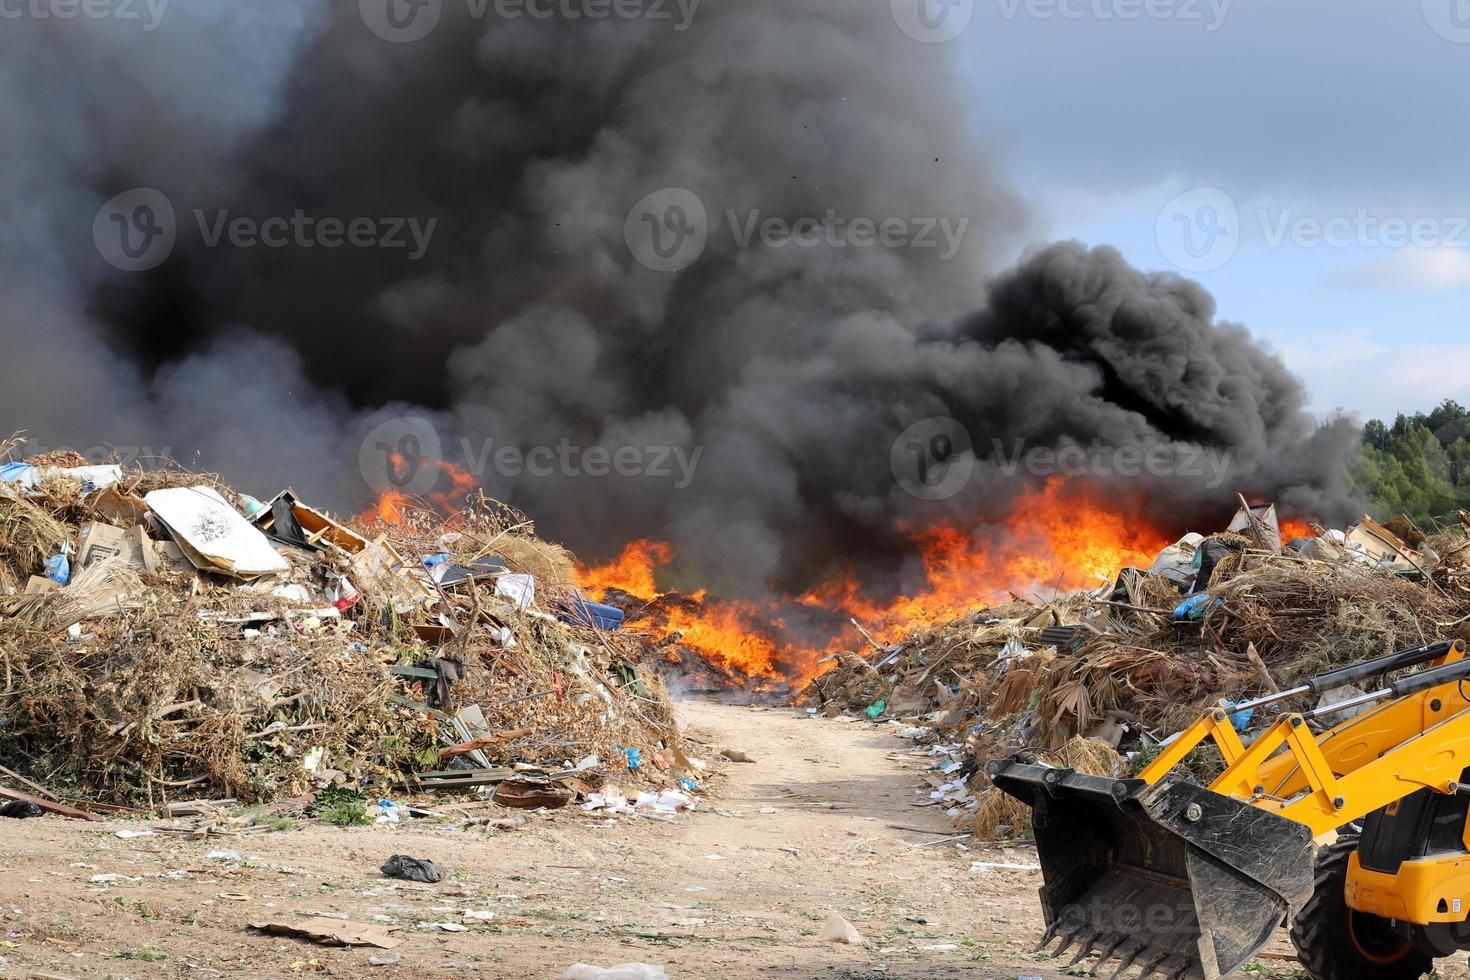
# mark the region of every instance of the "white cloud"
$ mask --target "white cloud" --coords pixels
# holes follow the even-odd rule
[[[1312,397],[1311,410],[1322,416],[1342,407],[1366,418],[1392,418],[1395,414],[1429,410],[1448,398],[1470,405],[1470,345],[1442,344],[1412,344],[1392,347],[1362,329],[1309,336],[1282,345],[1281,351],[1289,367],[1304,379]]]
[[[1470,289],[1470,249],[1445,245],[1433,247],[1406,247],[1352,266],[1339,267],[1326,277],[1323,284],[1333,288],[1441,291]]]

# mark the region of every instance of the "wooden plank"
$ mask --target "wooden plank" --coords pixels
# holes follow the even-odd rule
[[[529,727],[453,745],[440,749],[439,758],[441,762],[446,759],[478,751],[495,746],[503,742],[532,735],[535,731]]]
[[[61,804],[0,787],[0,798],[33,803],[45,811],[72,818],[95,822],[100,822],[104,819],[97,815],[80,810]]]
[[[431,708],[424,704],[412,700],[397,694],[391,694],[388,699],[396,704],[425,713],[438,720],[447,724],[452,722],[452,718],[444,712]]]

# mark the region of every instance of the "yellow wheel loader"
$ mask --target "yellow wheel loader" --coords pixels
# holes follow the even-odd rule
[[[1217,979],[1246,964],[1286,921],[1302,964],[1315,980],[1410,980],[1431,971],[1432,960],[1470,945],[1470,668],[1463,640],[1395,653],[1318,676],[1299,687],[1227,709],[1234,713],[1375,679],[1373,692],[1312,712],[1283,714],[1246,746],[1223,708],[1210,710],[1166,747],[1135,779],[1115,780],[1044,765],[1028,752],[987,765],[993,784],[1029,805],[1044,882],[1040,894],[1046,929],[1038,951],[1056,942],[1056,956],[1072,950],[1074,967],[1095,956],[1090,975],[1115,966],[1113,976]],[[1191,751],[1212,741],[1227,768],[1206,787],[1178,768]],[[1364,711],[1319,734],[1321,719],[1357,708]]]

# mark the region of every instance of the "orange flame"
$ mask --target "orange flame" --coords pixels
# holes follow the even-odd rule
[[[358,516],[358,520],[368,523],[402,524],[406,513],[418,506],[430,507],[445,515],[456,515],[464,504],[465,498],[477,484],[475,477],[466,469],[448,461],[438,460],[436,464],[439,471],[435,489],[430,491],[423,500],[417,500],[391,487],[382,492],[373,506]],[[395,471],[406,464],[406,457],[396,452],[389,452],[389,462]],[[436,489],[447,480],[449,485],[446,490]]]
[[[759,604],[695,597],[696,601],[667,603],[667,630],[683,632],[682,645],[696,650],[717,668],[759,678],[785,677],[799,684],[815,674],[824,655],[865,643],[847,617],[863,621],[881,641],[892,641],[917,624],[956,618],[1004,597],[1007,591],[1041,591],[1044,595],[1097,587],[1127,566],[1146,566],[1172,541],[1140,514],[1137,503],[1118,512],[1093,501],[1082,491],[1057,480],[1021,496],[1005,522],[974,527],[936,526],[909,533],[922,559],[924,588],[883,601],[869,596],[850,574],[790,601],[774,600]],[[673,550],[666,542],[636,541],[608,565],[581,569],[579,585],[594,598],[603,598],[615,588],[650,603],[659,599],[658,575],[673,559]],[[815,641],[789,639],[785,625],[794,608],[829,612],[831,636]]]
[[[1316,532],[1307,521],[1294,518],[1284,518],[1279,520],[1279,526],[1283,543],[1300,538],[1313,538],[1317,536]]]

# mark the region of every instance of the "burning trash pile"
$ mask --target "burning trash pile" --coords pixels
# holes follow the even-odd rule
[[[897,734],[928,745],[939,761],[930,797],[983,838],[1023,832],[1028,810],[988,785],[984,762],[1028,748],[1081,771],[1117,776],[1138,769],[1168,737],[1194,721],[1207,706],[1236,704],[1282,690],[1326,669],[1470,632],[1470,515],[1460,514],[1461,525],[1428,535],[1401,518],[1383,526],[1367,518],[1346,532],[1292,524],[1284,536],[1274,508],[1243,506],[1229,529],[1212,535],[1191,534],[1164,550],[1150,568],[1125,569],[1107,586],[1046,601],[1013,595],[1013,601],[914,632],[899,643],[839,654],[802,695],[811,710],[860,710],[894,725]],[[1240,711],[1230,719],[1243,734],[1270,723],[1264,712]],[[1333,704],[1353,691],[1327,694]]]
[[[22,459],[20,439],[0,441],[0,791],[0,797],[62,810],[62,799],[89,811],[166,807],[171,801],[228,797],[247,804],[292,798],[326,786],[389,791],[480,789],[509,806],[561,806],[595,791],[607,773],[621,782],[676,794],[693,790],[701,773],[682,751],[670,704],[642,640],[620,631],[621,612],[589,601],[572,586],[574,561],[565,550],[536,538],[531,522],[513,509],[481,497],[453,516],[410,508],[392,522],[337,520],[285,491],[265,502],[237,492],[216,478],[173,467],[157,471],[93,465],[67,452]]]

